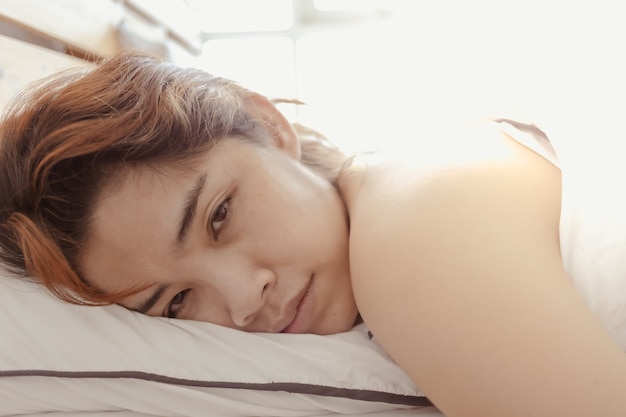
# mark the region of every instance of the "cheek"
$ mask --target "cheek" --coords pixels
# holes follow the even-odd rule
[[[336,257],[338,253],[342,253],[347,244],[348,228],[343,204],[333,186],[325,180],[307,171],[303,167],[282,171],[280,176],[276,173],[271,173],[253,184],[246,190],[242,190],[241,195],[246,197],[236,209],[242,225],[237,229],[237,233],[255,241],[257,245],[263,246],[275,254],[291,254],[299,259]]]
[[[191,284],[192,291],[190,291],[188,303],[189,307],[181,316],[180,318],[211,323],[228,327],[234,326],[227,312],[227,308],[224,304],[224,299],[209,287],[211,286],[193,288]]]

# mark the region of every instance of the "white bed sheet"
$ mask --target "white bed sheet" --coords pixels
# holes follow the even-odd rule
[[[430,405],[406,375],[368,335],[366,326],[360,325],[349,332],[329,336],[246,333],[206,323],[147,317],[116,306],[100,307],[84,307],[65,304],[50,295],[39,285],[0,275],[0,416],[27,415],[40,413],[89,413],[126,410],[156,416],[206,417],[210,411],[217,416],[241,416],[294,417],[341,414],[357,415]]]
[[[327,414],[319,415],[330,417],[334,416],[351,417],[444,417],[435,407],[424,407],[417,409],[405,409],[389,410],[364,414]],[[129,411],[113,411],[109,412],[69,412],[41,413],[23,415],[19,417],[161,417],[159,416]],[[215,414],[208,411],[205,417],[231,417],[221,414]]]

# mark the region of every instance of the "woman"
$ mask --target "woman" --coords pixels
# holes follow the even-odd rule
[[[3,119],[0,132],[2,260],[16,272],[37,278],[63,300],[86,304],[117,303],[146,314],[207,321],[247,331],[331,334],[350,329],[361,316],[383,347],[447,416],[588,416],[603,405],[606,417],[626,414],[626,358],[581,300],[563,268],[559,245],[561,177],[545,138],[523,134],[536,128],[503,121],[441,132],[436,149],[420,149],[407,157],[348,159],[312,131],[289,124],[267,98],[197,70],[184,70],[134,53],[124,53],[85,73],[71,72],[58,76],[22,98]]]

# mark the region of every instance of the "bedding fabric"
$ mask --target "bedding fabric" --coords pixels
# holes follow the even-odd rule
[[[342,417],[422,417],[445,417],[434,407],[423,407],[418,409],[401,409],[389,410],[365,414],[342,414]],[[154,417],[156,416],[146,414],[127,411],[116,411],[112,412],[67,413],[63,412],[55,413],[31,414],[21,417]],[[207,416],[211,417],[214,414],[208,413]],[[327,413],[325,416],[329,416]]]
[[[395,365],[375,341],[369,339],[365,325],[360,325],[348,332],[331,336],[246,333],[206,323],[148,317],[117,306],[83,307],[60,302],[39,285],[5,276],[0,276],[0,335],[0,416],[21,414],[131,411],[152,416],[311,416],[334,413],[352,415],[414,408],[430,405],[404,373]]]
[[[626,352],[626,199],[623,192],[626,173],[623,145],[625,135],[621,120],[587,116],[568,123],[559,123],[549,126],[547,132],[557,151],[562,169],[562,203],[560,223],[560,239],[561,253],[565,270],[589,308],[622,350]]]
[[[501,130],[536,152],[561,169],[562,177],[561,213],[559,231],[561,254],[564,268],[579,293],[595,316],[622,350],[626,352],[626,201],[622,193],[626,172],[620,141],[615,140],[616,133],[624,131],[609,123],[577,124],[555,127],[548,131],[551,144],[543,136],[543,132],[533,125],[527,125],[503,119],[498,125]]]

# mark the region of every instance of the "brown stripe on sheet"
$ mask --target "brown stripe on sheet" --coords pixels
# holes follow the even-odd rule
[[[427,397],[398,394],[379,391],[332,387],[312,384],[279,382],[255,383],[193,380],[177,378],[137,371],[63,371],[41,370],[0,370],[0,377],[43,377],[81,379],[98,378],[112,379],[121,378],[135,379],[175,385],[211,388],[221,388],[272,391],[283,391],[291,393],[316,395],[351,399],[356,400],[413,406],[432,406],[431,402]]]

